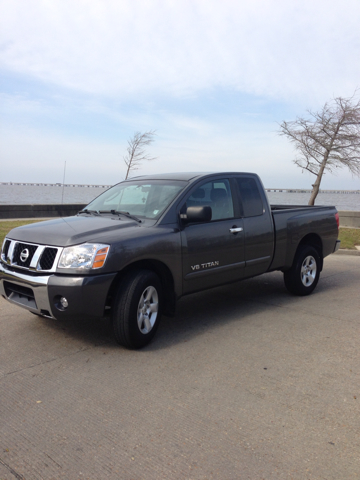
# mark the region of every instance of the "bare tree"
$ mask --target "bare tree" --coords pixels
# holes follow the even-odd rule
[[[127,170],[125,179],[127,179],[132,171],[137,170],[143,161],[152,161],[157,157],[152,157],[145,153],[145,147],[151,144],[154,140],[155,131],[151,130],[144,133],[139,132],[135,132],[132,138],[131,137],[128,141],[127,155],[124,157],[124,161],[127,167]]]
[[[360,100],[355,100],[356,93],[350,98],[337,97],[331,102],[325,104],[319,112],[308,111],[310,119],[299,117],[295,121],[289,122],[284,121],[280,126],[280,135],[285,135],[294,143],[299,155],[293,162],[303,169],[308,171],[316,177],[308,205],[313,205],[318,194],[322,178],[326,171],[333,173],[337,168],[347,167],[353,175],[360,175]]]

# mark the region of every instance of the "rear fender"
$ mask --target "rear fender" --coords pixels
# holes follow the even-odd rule
[[[295,258],[297,258],[298,251],[305,245],[311,246],[316,249],[319,255],[320,259],[320,272],[323,268],[323,247],[321,239],[319,235],[313,233],[307,235],[301,239],[296,248],[291,244],[291,255],[288,256],[286,264],[286,268],[283,269],[283,271],[290,269],[293,264]]]

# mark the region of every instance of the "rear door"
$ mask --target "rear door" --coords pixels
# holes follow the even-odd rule
[[[260,274],[266,272],[270,265],[272,260],[274,248],[274,228],[271,213],[269,209],[269,205],[265,197],[264,189],[256,176],[246,175],[236,176],[236,182],[240,199],[240,204],[242,208],[245,246],[245,252],[244,254],[246,263],[244,276],[248,277]]]
[[[182,207],[180,212],[185,212],[188,206],[202,206],[209,205],[212,209],[212,220],[206,223],[188,224],[182,230],[183,288],[184,294],[218,285],[231,281],[242,278],[245,265],[244,250],[243,220],[238,216],[239,209],[234,199],[230,178],[220,178],[205,181],[193,188]]]

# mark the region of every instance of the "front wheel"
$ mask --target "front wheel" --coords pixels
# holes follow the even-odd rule
[[[155,334],[160,320],[162,307],[162,291],[160,279],[155,273],[149,270],[138,270],[129,273],[123,280],[114,301],[112,317],[114,334],[117,342],[127,348],[134,349],[138,349],[143,347],[151,341]]]
[[[297,252],[292,266],[288,271],[284,272],[284,279],[285,285],[289,292],[299,296],[304,296],[313,292],[318,282],[320,274],[320,258],[319,254],[315,248],[310,246],[304,246]]]

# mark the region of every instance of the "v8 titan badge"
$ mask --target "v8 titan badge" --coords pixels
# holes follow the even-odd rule
[[[205,269],[210,268],[217,266],[219,266],[219,261],[212,261],[214,262],[210,262],[196,265],[192,266],[191,267],[191,268],[193,271]]]

